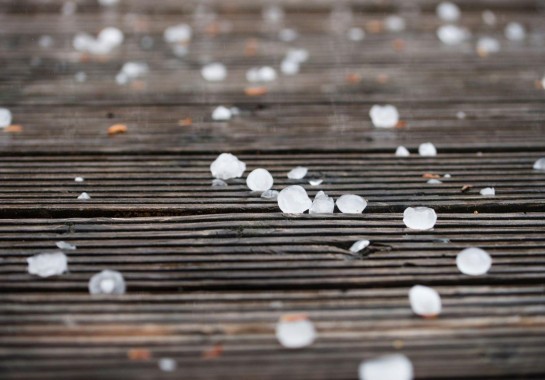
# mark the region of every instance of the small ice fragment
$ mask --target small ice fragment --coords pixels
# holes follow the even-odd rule
[[[149,72],[149,68],[147,64],[143,62],[127,62],[121,67],[121,72],[131,79],[134,78],[140,77],[145,75]]]
[[[412,380],[414,372],[412,362],[404,355],[398,354],[389,355],[383,356],[370,360],[362,362],[359,367],[359,380]]]
[[[98,0],[99,4],[102,6],[108,7],[116,5],[119,3],[119,0]]]
[[[81,83],[86,81],[87,80],[87,76],[85,72],[80,71],[76,73],[74,77],[76,81]]]
[[[279,33],[279,38],[281,41],[288,42],[294,41],[298,37],[298,33],[295,29],[287,28],[283,28]]]
[[[437,33],[439,40],[443,43],[447,45],[457,45],[461,43],[467,39],[470,34],[468,30],[464,28],[458,26],[452,25],[443,25],[438,28]]]
[[[88,287],[90,294],[121,294],[125,293],[126,288],[124,279],[121,273],[117,271],[109,270],[104,270],[92,276],[88,283]]]
[[[393,128],[398,124],[399,120],[399,115],[398,111],[396,107],[392,105],[383,105],[385,106],[378,105],[374,105],[370,110],[369,115],[371,119],[374,126],[378,128]]]
[[[485,251],[479,248],[471,247],[463,250],[457,255],[456,262],[458,268],[463,274],[475,276],[480,275],[486,274],[489,270],[492,264],[492,260],[489,254]]]
[[[312,202],[304,188],[298,185],[293,185],[287,187],[280,191],[277,197],[277,201],[280,208],[283,213],[292,213],[294,214],[303,213],[309,209],[312,205]]]
[[[351,246],[349,250],[354,253],[357,253],[361,251],[370,245],[370,241],[368,240],[358,240]]]
[[[84,192],[83,192],[76,198],[79,200],[87,200],[91,199],[91,198],[88,193]]]
[[[62,250],[75,250],[77,249],[76,245],[71,244],[63,241],[59,241],[55,243],[58,248]]]
[[[266,66],[261,67],[256,67],[249,69],[246,73],[246,77],[247,81],[252,82],[269,82],[274,81],[277,77],[276,71],[272,67]]]
[[[308,168],[299,166],[294,168],[288,172],[287,177],[290,179],[294,179],[298,180],[304,178],[306,175],[308,171]]]
[[[499,52],[500,50],[500,44],[498,40],[494,38],[490,37],[481,37],[477,42],[476,48],[477,52],[481,55],[486,55]]]
[[[283,20],[284,18],[284,12],[282,8],[277,5],[272,4],[265,6],[262,12],[262,16],[264,20],[265,21],[272,24],[277,23]]]
[[[437,291],[429,287],[420,285],[415,285],[410,289],[409,294],[409,298],[412,310],[416,314],[423,317],[434,317],[440,314],[442,306],[440,297]]]
[[[451,2],[441,2],[436,8],[436,13],[439,18],[444,21],[451,22],[457,21],[460,18],[461,12],[458,6]]]
[[[281,72],[286,75],[294,75],[298,73],[300,69],[300,65],[298,62],[290,60],[286,58],[282,60],[280,67]]]
[[[278,191],[269,189],[269,190],[264,191],[261,195],[261,198],[268,199],[276,200],[278,196],[279,192]]]
[[[214,82],[219,81],[224,81],[227,76],[227,70],[224,64],[218,63],[211,63],[204,66],[201,70],[201,74],[205,80]]]
[[[437,216],[435,212],[432,208],[424,207],[409,207],[404,210],[404,216],[403,221],[408,228],[415,230],[428,230],[433,228],[437,220]]]
[[[289,49],[286,55],[286,59],[299,63],[302,63],[307,61],[309,57],[309,53],[307,49],[300,48]]]
[[[80,183],[85,181],[83,177],[76,177],[75,176],[74,181]]]
[[[0,108],[0,128],[4,128],[10,125],[11,125],[12,119],[12,114],[10,110],[6,108]]]
[[[212,187],[226,187],[229,185],[226,182],[220,179],[214,179],[212,182]]]
[[[42,48],[48,48],[52,47],[54,43],[54,39],[50,36],[48,35],[44,35],[42,36],[41,36],[38,42],[39,46]]]
[[[456,114],[456,116],[458,119],[462,119],[461,120],[466,118],[466,113],[462,111],[458,111]]]
[[[534,162],[533,169],[536,170],[545,171],[545,158],[541,158]]]
[[[247,186],[253,191],[258,191],[263,192],[269,190],[273,185],[274,181],[272,175],[265,169],[259,168],[252,171],[248,176],[246,182]]]
[[[238,159],[236,156],[229,153],[221,153],[216,159],[210,166],[210,169],[213,176],[218,179],[227,180],[233,178],[237,178],[241,177],[244,172],[246,168],[246,164]]]
[[[363,198],[357,195],[349,194],[345,194],[338,198],[336,204],[339,210],[343,213],[353,214],[357,214],[362,213],[367,206],[367,201]]]
[[[495,189],[491,187],[487,187],[480,190],[480,194],[483,196],[495,196]]]
[[[309,214],[332,214],[334,211],[335,203],[333,198],[328,196],[325,192],[321,191],[316,194],[316,195],[314,200],[309,210]]]
[[[27,258],[28,268],[28,273],[36,275],[42,277],[48,277],[61,274],[67,271],[67,258],[65,254],[61,252],[57,252],[53,253],[44,253],[40,254]]]
[[[423,143],[419,145],[418,151],[420,156],[430,157],[431,156],[436,156],[437,152],[436,148],[432,143],[428,142],[429,143]]]
[[[175,360],[171,358],[160,358],[158,362],[159,369],[164,372],[172,372],[177,368],[177,364]]]
[[[185,24],[180,24],[172,26],[165,29],[163,36],[165,41],[170,44],[185,43],[191,40],[192,34],[192,29],[189,25]]]
[[[489,26],[493,26],[496,24],[497,20],[497,18],[495,14],[490,10],[486,10],[482,12],[482,18],[485,24]]]
[[[395,154],[398,157],[406,157],[410,156],[410,152],[409,151],[406,147],[402,146],[398,146],[400,147],[397,147]]]
[[[232,114],[229,108],[223,106],[219,106],[214,109],[214,110],[212,114],[212,119],[215,121],[227,121],[231,119],[232,115]]]
[[[113,27],[109,27],[102,29],[99,33],[97,37],[100,43],[107,45],[113,48],[119,46],[124,41],[124,36],[121,30],[117,28]]]
[[[405,21],[402,17],[395,15],[391,15],[386,18],[384,22],[385,26],[386,29],[391,32],[400,32],[406,29],[406,23]]]
[[[319,186],[323,181],[323,179],[311,179],[310,181],[309,179],[309,184],[312,186]]]
[[[505,30],[504,32],[507,39],[511,41],[520,41],[524,40],[526,36],[526,32],[524,27],[522,24],[515,22],[511,22],[506,25]]]
[[[362,41],[365,37],[365,33],[363,29],[357,27],[353,27],[348,30],[347,35],[348,39],[355,42],[360,41]]]
[[[447,178],[445,179],[451,178],[451,174],[447,173],[445,174],[444,174],[443,178]]]
[[[304,315],[285,315],[281,317],[276,326],[276,338],[283,347],[293,349],[302,348],[311,345],[316,338],[316,331],[312,322]]]
[[[236,107],[231,107],[230,110],[232,116],[238,116],[240,113],[240,109]]]
[[[427,182],[427,184],[442,184],[442,181],[441,181],[437,179],[432,179],[434,178],[430,179]]]

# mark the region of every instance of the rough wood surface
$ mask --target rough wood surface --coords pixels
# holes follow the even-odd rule
[[[265,25],[260,18],[265,1],[163,1],[123,0],[117,8],[101,9],[95,0],[79,0],[76,15],[61,15],[63,0],[0,0],[0,107],[9,107],[22,130],[16,133],[0,132],[0,379],[355,379],[360,361],[398,351],[412,358],[417,379],[545,379],[545,173],[531,169],[535,160],[545,156],[545,91],[539,83],[545,73],[545,2],[536,0],[458,0],[464,14],[460,23],[473,31],[472,41],[456,47],[444,47],[436,38],[435,0],[274,1],[287,11],[282,25]],[[370,202],[363,215],[282,215],[276,203],[249,192],[244,179],[231,180],[227,188],[212,188],[209,166],[219,152],[234,152],[252,169],[263,166],[272,172],[278,190],[289,184],[303,184],[312,196],[321,189],[335,198],[346,192],[360,194]],[[245,71],[257,65],[278,65],[288,49],[307,48],[311,56],[295,77],[280,76],[261,97],[245,96]],[[275,322],[284,313],[308,313],[320,335],[311,347],[295,351],[282,348],[274,337]],[[36,253],[58,251],[54,243],[61,240],[76,244],[79,249],[69,252],[69,274],[42,280],[26,273],[26,258]],[[105,26],[117,26],[125,32],[125,44],[111,55],[100,57],[82,55],[71,47],[76,32],[96,33]],[[432,285],[443,297],[443,314],[434,320],[413,316],[406,293],[413,284]],[[128,294],[116,297],[91,297],[86,289],[90,275],[107,268],[121,271],[127,280]],[[493,256],[493,267],[487,276],[469,277],[457,272],[455,254],[469,245],[484,248]],[[161,39],[164,28],[188,21],[196,32],[186,57],[177,59]],[[440,216],[433,231],[416,232],[405,229],[401,214],[407,206],[432,206]],[[367,113],[374,103],[396,104],[405,125],[390,131],[373,128]],[[117,86],[114,77],[126,61],[146,61],[151,68],[148,76],[130,86]],[[207,83],[199,75],[203,63],[221,61],[229,67],[228,81]],[[482,58],[475,51],[476,37],[487,35],[501,41],[501,52]],[[320,186],[286,179],[286,172],[298,165],[309,167],[310,176],[325,179]],[[212,122],[210,113],[219,103],[240,108],[240,115],[227,123]],[[528,34],[524,42],[507,42],[502,31],[509,21],[523,22]],[[385,31],[379,23],[392,13],[404,16],[408,29],[399,33]],[[363,42],[350,42],[341,28],[359,26],[368,32]],[[438,157],[418,157],[418,145],[431,140],[438,148]],[[174,373],[160,372],[156,362],[163,357],[174,357],[179,367]],[[277,39],[282,27],[296,28],[301,37],[288,44]],[[373,241],[363,255],[351,255],[347,249],[357,239]],[[492,9],[499,20],[494,28],[483,24],[482,11]],[[109,137],[108,128],[115,123],[127,124],[127,133]],[[425,174],[452,175],[437,185],[426,184]],[[399,144],[412,151],[410,158],[396,158],[393,153]],[[478,190],[494,186],[496,197],[482,197]],[[143,36],[152,36],[155,45],[146,49],[140,45]],[[218,12],[214,21],[203,22],[203,10]],[[39,47],[39,38],[51,35],[53,46]],[[339,12],[344,5],[354,10],[348,22]],[[73,76],[80,71],[87,73],[87,82],[79,84]],[[83,190],[93,197],[86,202],[75,199]],[[206,353],[223,349],[219,357],[205,359]],[[179,122],[191,117],[191,126]],[[244,55],[249,44],[255,52]]]

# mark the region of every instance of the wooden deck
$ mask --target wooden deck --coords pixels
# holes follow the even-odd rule
[[[355,0],[343,2],[354,10],[348,24],[366,29],[366,39],[354,43],[338,30],[342,12],[331,22],[332,0],[277,0],[287,13],[280,27],[261,22],[262,0],[205,1],[218,15],[212,23],[194,16],[199,2],[123,0],[116,9],[100,9],[94,0],[80,0],[75,15],[61,15],[62,0],[0,0],[0,107],[10,108],[21,133],[0,132],[0,379],[355,379],[361,360],[399,351],[412,359],[417,379],[545,379],[545,173],[532,170],[533,161],[545,155],[545,91],[539,83],[545,73],[545,2],[536,0],[460,0],[461,24],[473,31],[472,41],[452,48],[441,44],[434,34],[440,23],[432,0]],[[263,166],[272,172],[277,190],[295,182],[286,178],[287,171],[300,164],[325,179],[321,187],[306,186],[311,196],[322,189],[335,198],[346,192],[367,197],[369,205],[362,215],[282,215],[276,203],[250,193],[243,179],[233,180],[227,188],[211,188],[210,164],[220,152],[234,152],[252,169]],[[279,76],[260,97],[245,96],[245,71],[256,65],[278,65],[289,47],[307,48],[311,57],[297,76]],[[307,313],[318,328],[318,341],[304,350],[286,350],[279,345],[273,333],[277,319],[284,313]],[[79,31],[95,33],[105,26],[117,26],[126,33],[122,48],[107,57],[84,56],[72,48],[72,37]],[[69,273],[44,280],[27,274],[26,257],[54,250],[59,239],[76,244],[78,249],[69,253]],[[436,319],[422,319],[412,314],[407,295],[413,284],[432,285],[443,297],[443,313]],[[86,286],[91,275],[105,268],[122,271],[129,291],[121,297],[90,297]],[[493,267],[486,276],[463,276],[455,266],[456,253],[469,245],[484,248],[493,256]],[[163,29],[181,22],[191,23],[195,34],[186,58],[176,58],[162,40]],[[420,233],[404,229],[402,213],[407,206],[433,206],[439,217],[434,230]],[[367,113],[375,103],[396,104],[405,126],[394,130],[373,129]],[[151,73],[131,86],[118,86],[113,78],[126,61],[146,61]],[[221,61],[229,68],[228,80],[218,83],[205,82],[199,73],[204,62]],[[485,58],[475,52],[475,38],[486,35],[499,39],[502,51]],[[211,121],[211,111],[219,104],[239,107],[241,114],[226,124]],[[523,23],[528,34],[524,42],[507,42],[502,31],[509,20]],[[385,31],[380,21],[394,12],[407,20],[405,32]],[[350,244],[363,237],[373,242],[363,256],[348,255]],[[418,157],[417,146],[430,140],[438,147],[438,157]],[[160,372],[156,362],[163,357],[175,358],[179,367],[174,373]],[[301,36],[291,43],[278,40],[281,27],[295,28]],[[452,174],[439,185],[427,185],[423,173]],[[497,14],[497,26],[485,26],[480,15],[488,8]],[[118,122],[129,126],[126,134],[108,136],[108,127]],[[407,159],[393,156],[397,145],[406,145],[414,154]],[[45,34],[53,38],[53,46],[43,49],[37,41]],[[481,197],[480,188],[495,186],[496,197]],[[142,36],[153,36],[155,44],[145,50],[140,45]],[[75,198],[84,190],[93,198],[83,203]],[[82,70],[88,81],[79,84],[73,77]],[[74,183],[75,176],[83,176],[86,182]],[[179,123],[191,117],[192,126]]]

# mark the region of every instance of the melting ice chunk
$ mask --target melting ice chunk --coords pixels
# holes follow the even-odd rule
[[[6,108],[0,108],[0,128],[4,128],[10,125],[11,125],[12,119],[12,114],[10,110]]]
[[[419,145],[418,151],[420,156],[430,157],[432,156],[436,156],[437,152],[436,148],[432,143],[428,142],[429,143],[423,143]]]
[[[545,171],[545,158],[541,158],[534,162],[533,168],[534,170],[538,170]],[[544,79],[545,81],[545,78]]]
[[[266,169],[259,168],[252,171],[248,176],[246,182],[247,186],[253,191],[258,191],[263,192],[270,189],[273,185],[274,181],[272,175]]]
[[[293,349],[303,348],[312,344],[316,338],[316,331],[313,324],[306,315],[283,315],[280,319],[276,326],[276,338],[283,347]]]
[[[424,207],[409,207],[404,210],[404,216],[403,221],[408,228],[416,230],[428,230],[433,228],[437,220],[437,216],[435,212],[432,208]]]
[[[495,189],[491,187],[487,187],[480,190],[480,194],[483,196],[495,196]]]
[[[470,35],[469,31],[466,29],[458,26],[452,25],[443,25],[438,28],[437,33],[439,40],[443,43],[447,45],[457,45],[465,41]]]
[[[192,29],[189,25],[185,24],[179,24],[177,25],[171,26],[165,29],[163,36],[165,41],[168,43],[173,44],[185,43],[191,40],[192,34]]]
[[[177,368],[177,364],[175,360],[171,358],[161,358],[158,362],[159,369],[164,372],[172,372]]]
[[[311,207],[310,206],[309,214],[331,214],[334,212],[334,208],[335,204],[334,199],[330,197],[322,191],[319,191],[316,195]]]
[[[441,303],[441,299],[437,291],[429,287],[420,285],[414,285],[410,290],[409,294],[409,298],[412,310],[416,314],[423,317],[434,317],[440,314],[442,306]]]
[[[461,12],[458,6],[451,2],[441,2],[436,8],[436,13],[439,18],[444,21],[451,22],[457,21],[460,18]]]
[[[301,179],[305,177],[308,171],[308,168],[299,166],[294,168],[288,172],[287,177],[290,179],[297,179],[297,180]]]
[[[370,241],[368,240],[358,240],[351,246],[349,250],[354,253],[357,253],[361,251],[370,245]]]
[[[27,258],[28,268],[28,273],[36,275],[42,277],[48,277],[56,275],[60,275],[67,271],[67,258],[65,254],[61,252],[56,252],[54,253],[44,253],[40,254]]]
[[[241,177],[244,172],[246,168],[246,164],[238,159],[235,155],[228,153],[221,153],[216,159],[210,166],[211,174],[216,178],[223,180],[227,180],[233,178],[237,178]]]
[[[323,179],[311,179],[308,181],[311,186],[319,186],[323,181]]]
[[[304,188],[298,185],[293,185],[287,187],[280,191],[277,198],[278,204],[280,208],[283,213],[292,213],[296,214],[303,213],[311,207],[312,202]]]
[[[370,360],[362,362],[359,367],[359,380],[412,380],[414,371],[412,363],[406,356],[399,354],[393,354],[380,357]]]
[[[278,196],[279,192],[275,190],[270,190],[270,189],[265,191],[261,194],[261,198],[267,199],[271,199],[276,200]]]
[[[218,63],[211,63],[204,66],[201,71],[201,74],[205,80],[214,82],[217,81],[224,81],[227,76],[227,70],[224,64]]]
[[[338,198],[336,204],[339,210],[343,213],[354,214],[358,214],[363,212],[367,205],[367,201],[363,198],[357,195],[349,194],[345,194]]]
[[[383,105],[385,106],[378,105],[374,105],[370,110],[369,115],[371,119],[374,126],[378,128],[394,128],[398,124],[399,120],[399,115],[398,111],[396,107],[392,105]]]
[[[231,119],[232,115],[231,110],[228,108],[223,106],[219,106],[214,109],[214,110],[212,114],[212,119],[215,121],[227,121]]]
[[[457,255],[456,262],[458,268],[463,274],[475,276],[480,275],[486,274],[489,270],[492,264],[492,260],[489,254],[485,251],[479,248],[471,247],[463,250]]]
[[[406,147],[402,146],[398,146],[400,147],[397,147],[395,154],[398,157],[406,157],[410,156],[410,152],[409,151]]]
[[[477,42],[476,50],[480,55],[484,55],[485,56],[490,54],[499,52],[500,50],[500,44],[498,40],[494,38],[490,37],[481,37]]]
[[[87,200],[91,199],[90,195],[88,193],[84,192],[83,192],[76,198],[79,200]]]
[[[505,30],[504,32],[507,39],[511,41],[520,41],[524,40],[526,36],[526,32],[524,27],[522,24],[515,22],[511,22],[506,25]]]
[[[59,241],[55,243],[58,248],[62,250],[75,250],[77,249],[76,245],[71,244],[63,241]]]
[[[104,270],[94,275],[93,275],[89,281],[88,287],[90,294],[121,294],[125,293],[126,288],[124,279],[121,273],[117,271],[109,270]]]

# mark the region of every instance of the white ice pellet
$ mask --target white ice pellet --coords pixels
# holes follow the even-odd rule
[[[410,156],[410,152],[409,151],[406,147],[402,146],[398,146],[400,147],[397,147],[395,154],[398,157],[406,157]]]
[[[458,111],[456,114],[456,117],[461,120],[466,118],[466,113],[462,111]]]
[[[375,105],[370,108],[369,115],[374,126],[378,128],[394,128],[398,124],[399,120],[399,115],[398,111],[396,107],[392,105]]]
[[[228,153],[221,153],[210,166],[210,169],[213,177],[223,180],[227,180],[233,178],[237,178],[241,177],[244,172],[246,168],[246,164],[238,159],[235,155]]]
[[[500,44],[498,40],[494,38],[490,37],[482,37],[478,39],[476,47],[477,52],[481,54],[486,55],[499,52],[500,50]]]
[[[74,76],[75,80],[80,83],[82,83],[86,81],[87,79],[87,74],[85,72],[79,71]]]
[[[252,82],[270,82],[276,80],[277,76],[275,69],[269,66],[265,66],[261,67],[256,67],[252,68],[247,71],[246,76],[247,81]]]
[[[437,155],[437,151],[435,146],[431,143],[429,142],[427,143],[423,143],[419,145],[418,151],[420,156],[428,157],[435,156]]]
[[[263,19],[267,22],[272,24],[277,23],[283,20],[284,18],[284,12],[282,8],[277,5],[271,4],[263,8],[262,15]]]
[[[345,194],[338,198],[336,204],[339,210],[343,213],[353,214],[357,214],[362,213],[367,206],[367,201],[363,198],[357,195],[349,194]]]
[[[269,190],[264,191],[261,195],[261,198],[268,199],[276,200],[278,196],[279,192],[278,191],[269,189]]]
[[[218,106],[213,110],[212,115],[212,119],[215,121],[227,121],[231,119],[232,115],[231,111],[229,108],[222,106]]]
[[[298,33],[295,29],[289,28],[283,28],[279,33],[279,38],[280,40],[285,42],[289,42],[293,41],[298,38]]]
[[[294,179],[298,180],[303,178],[307,175],[308,171],[308,168],[299,166],[294,168],[288,172],[287,177],[290,179]]]
[[[447,179],[452,177],[451,174],[447,173],[445,174],[444,174],[443,178],[446,178]]]
[[[469,31],[466,29],[458,26],[452,25],[443,25],[438,28],[437,33],[439,40],[443,43],[447,45],[457,45],[465,41],[470,35]]]
[[[280,318],[280,319],[276,326],[276,338],[283,347],[293,349],[303,348],[312,344],[316,338],[316,331],[312,322],[307,317],[291,318],[288,316]]]
[[[125,293],[126,288],[124,279],[121,273],[117,271],[109,270],[104,270],[92,276],[88,283],[88,287],[90,294],[121,294]]]
[[[359,367],[359,380],[412,380],[414,371],[412,363],[405,355],[399,354],[393,354],[391,355],[387,355],[370,360],[362,362]]]
[[[526,32],[524,27],[522,24],[515,22],[509,22],[506,26],[504,32],[506,38],[511,41],[520,41],[524,40],[526,36]]]
[[[309,51],[303,48],[294,48],[287,51],[286,55],[286,59],[290,60],[295,62],[302,63],[307,61],[309,57]]]
[[[79,200],[87,200],[91,199],[90,195],[88,193],[84,192],[83,192],[76,198]]]
[[[102,29],[99,33],[97,37],[100,42],[113,48],[119,46],[124,41],[124,36],[121,30],[117,28],[113,27],[109,27]]]
[[[10,110],[6,108],[0,108],[0,128],[4,128],[10,125],[11,125],[12,119],[12,114]]]
[[[66,242],[64,241],[59,241],[55,243],[58,248],[62,250],[76,250],[77,248],[77,246]]]
[[[44,253],[40,254],[27,258],[28,268],[28,273],[42,277],[48,277],[61,274],[67,271],[67,258],[65,254],[61,252],[56,252],[54,253]]]
[[[368,247],[370,245],[370,241],[368,240],[358,240],[351,246],[349,250],[354,253],[357,253]]]
[[[431,178],[433,179],[429,179],[427,182],[427,184],[442,184],[442,181],[441,181],[437,179]]]
[[[424,317],[433,317],[439,315],[441,311],[442,306],[440,297],[437,291],[432,288],[425,286],[419,285],[415,285],[410,289],[409,294],[409,298],[411,307],[413,312],[418,315]]]
[[[444,21],[451,22],[457,21],[460,18],[461,12],[458,6],[451,2],[441,2],[436,8],[436,13],[439,18]]]
[[[263,192],[270,189],[273,185],[274,181],[272,176],[268,170],[261,168],[259,168],[252,171],[248,176],[246,180],[246,183],[250,190]]]
[[[391,32],[400,32],[406,29],[406,24],[405,20],[401,17],[396,15],[392,15],[387,17],[384,21],[385,26],[386,30],[390,31]]]
[[[495,189],[492,187],[487,187],[480,190],[480,194],[483,196],[495,196]]]
[[[323,181],[323,179],[313,179],[308,181],[311,186],[319,186]]]
[[[38,42],[38,43],[41,48],[48,48],[52,47],[54,43],[54,40],[51,36],[47,35],[43,35],[45,36],[41,36]]]
[[[204,66],[201,70],[201,74],[204,79],[211,82],[222,81],[226,79],[227,75],[227,70],[224,64],[218,63],[211,63]]]
[[[495,14],[490,10],[486,10],[482,12],[482,18],[484,23],[489,26],[493,26],[496,24],[497,20],[497,18]]]
[[[161,371],[166,372],[172,372],[177,369],[177,364],[175,360],[171,358],[160,358],[158,362],[158,366]]]
[[[299,214],[309,210],[312,205],[312,202],[304,188],[298,185],[293,185],[287,187],[280,191],[277,197],[277,200],[279,207],[283,213],[288,213]]]
[[[146,75],[149,71],[149,66],[144,62],[126,62],[122,67],[121,69],[121,73],[125,74],[127,77],[131,79],[140,77]]]
[[[87,51],[90,45],[94,42],[94,37],[86,33],[77,33],[74,37],[72,42],[75,49],[82,52]]]
[[[119,2],[119,0],[98,0],[98,1],[101,6],[105,6],[107,7],[117,5]]]
[[[75,176],[74,181],[80,183],[85,181],[86,180],[82,177],[76,177]]]
[[[168,43],[174,44],[179,43],[183,43],[187,42],[191,39],[192,35],[192,29],[189,25],[185,24],[179,24],[166,28],[163,34],[164,40]]]
[[[409,207],[404,210],[404,214],[403,221],[406,226],[411,229],[416,230],[428,230],[433,228],[437,220],[437,216],[435,212],[432,208],[424,207]]]
[[[332,214],[334,211],[335,203],[333,198],[328,196],[325,192],[321,191],[316,194],[316,195],[314,200],[309,210],[309,214]]]
[[[463,250],[457,255],[456,260],[456,264],[460,272],[464,274],[474,276],[486,274],[489,270],[492,264],[492,260],[490,255],[485,251],[479,248],[471,247]]]
[[[533,168],[534,170],[538,170],[545,171],[545,158],[541,158],[534,162]]]
[[[298,73],[300,69],[300,65],[298,62],[290,60],[286,58],[287,59],[283,59],[280,66],[280,70],[283,74],[288,75],[294,75]]]
[[[229,185],[226,182],[220,179],[214,179],[212,182],[212,187],[226,187]]]
[[[355,42],[360,41],[362,41],[365,37],[365,31],[361,28],[357,27],[353,27],[348,30],[347,35],[348,39]]]

